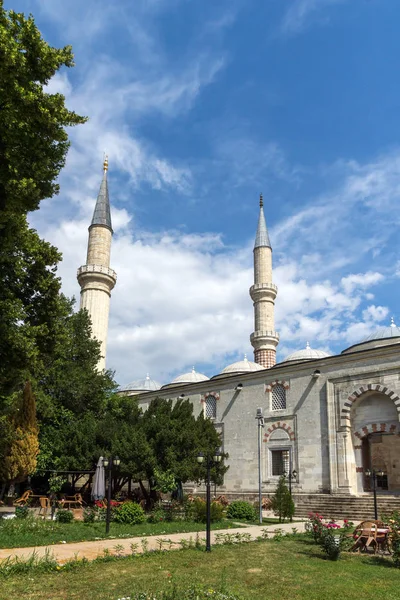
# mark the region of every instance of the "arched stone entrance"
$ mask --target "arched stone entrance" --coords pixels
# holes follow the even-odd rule
[[[371,491],[371,481],[365,475],[366,469],[383,470],[386,476],[377,477],[377,489],[393,493],[400,493],[400,428],[398,410],[396,405],[390,396],[382,392],[370,389],[362,393],[351,406],[350,417],[355,462],[356,466],[356,493],[361,493]]]

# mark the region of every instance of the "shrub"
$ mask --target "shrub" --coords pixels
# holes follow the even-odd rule
[[[279,518],[279,522],[284,522],[286,518],[291,520],[294,514],[295,510],[294,503],[288,488],[286,484],[286,479],[284,475],[282,475],[279,480],[276,491],[274,495],[271,500],[271,505],[274,512]]]
[[[161,505],[156,505],[153,510],[148,516],[148,522],[151,523],[156,523],[161,522],[166,520],[166,514],[164,510]]]
[[[74,519],[74,515],[71,510],[62,509],[58,509],[57,513],[55,518],[57,522],[62,523],[71,523]]]
[[[83,511],[83,521],[86,523],[92,523],[95,521],[96,515],[96,510],[91,507],[85,507]]]
[[[327,555],[330,560],[338,560],[341,550],[341,535],[334,535],[331,530],[325,528],[322,533],[320,540],[320,545],[323,550]]]
[[[193,503],[193,519],[197,522],[206,523],[207,519],[207,506],[205,501],[200,498],[196,498]],[[223,506],[216,502],[211,502],[210,509],[210,514],[211,522],[216,522],[222,520],[223,516]]]
[[[395,566],[400,569],[400,511],[395,511],[388,515],[383,517],[384,522],[388,524],[390,528],[389,538],[390,540],[392,554],[392,558]]]
[[[28,517],[29,513],[29,507],[27,506],[16,506],[15,509],[15,517],[19,519],[24,519]]]
[[[227,517],[234,519],[254,521],[257,518],[255,509],[250,503],[245,501],[238,500],[233,502],[228,506],[227,513]]]
[[[183,517],[185,521],[192,521],[194,520],[195,510],[194,502],[187,499],[187,498],[184,500],[183,507]]]
[[[143,509],[140,505],[133,502],[124,502],[120,507],[115,510],[114,515],[114,520],[118,523],[130,524],[131,525],[138,524],[144,522],[146,518],[145,513]]]

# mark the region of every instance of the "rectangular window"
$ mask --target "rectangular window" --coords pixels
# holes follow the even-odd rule
[[[217,401],[215,396],[211,395],[210,395],[206,398],[205,409],[205,414],[206,418],[214,419],[216,418],[217,408]]]
[[[280,476],[284,474],[284,473],[289,474],[290,456],[290,450],[271,450],[271,466],[272,476]]]
[[[272,410],[282,410],[286,409],[286,391],[283,385],[277,384],[272,389]]]

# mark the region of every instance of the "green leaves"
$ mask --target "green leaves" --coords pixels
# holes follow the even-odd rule
[[[51,94],[47,92],[45,86],[60,68],[73,66],[73,55],[70,45],[60,49],[51,47],[44,41],[31,16],[27,18],[22,14],[0,8],[0,208],[7,212],[16,212],[22,214],[38,208],[41,201],[58,193],[59,189],[56,179],[64,163],[69,144],[65,128],[86,122],[86,118],[80,116],[66,108],[62,94]]]

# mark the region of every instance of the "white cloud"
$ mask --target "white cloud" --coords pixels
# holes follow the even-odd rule
[[[290,0],[290,5],[283,18],[281,26],[281,31],[285,34],[294,34],[303,30],[311,21],[315,21],[317,19],[321,20],[320,11],[334,5],[342,4],[348,0]]]
[[[384,278],[382,274],[377,272],[367,272],[365,273],[353,274],[346,277],[342,278],[341,282],[342,286],[347,294],[350,295],[355,289],[360,288],[367,288],[372,285],[374,285],[383,280]]]
[[[383,321],[388,315],[389,311],[387,307],[380,306],[370,305],[361,313],[365,321],[368,322],[372,321],[374,324],[378,322]]]

